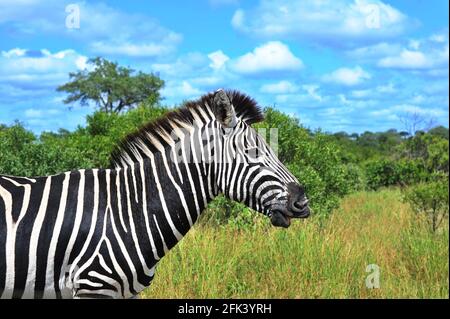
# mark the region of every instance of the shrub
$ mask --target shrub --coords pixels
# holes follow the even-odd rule
[[[449,197],[448,178],[426,183],[421,183],[411,187],[404,192],[404,200],[409,203],[414,211],[419,214],[425,214],[429,222],[432,231],[434,232],[438,229],[442,222],[444,220],[448,217],[449,209]]]
[[[432,173],[438,171],[448,173],[449,165],[449,141],[441,136],[428,133],[419,133],[405,141],[405,143],[401,144],[398,149],[401,156],[409,159],[413,159],[422,162],[428,173]]]
[[[0,131],[0,173],[21,176],[38,176],[54,174],[74,169],[108,167],[110,155],[116,144],[128,134],[132,132],[145,123],[158,117],[167,112],[168,108],[156,107],[149,107],[143,105],[126,113],[120,114],[109,114],[98,111],[87,117],[87,127],[79,127],[73,132],[61,130],[57,133],[44,132],[38,137],[24,128],[22,124],[17,123],[9,127],[3,127]]]
[[[248,208],[244,206],[237,216],[232,217],[234,218],[229,218],[226,223],[229,229],[233,229],[241,231],[249,230],[254,231],[258,229],[262,229],[270,224],[269,220],[264,218],[263,215]]]
[[[366,177],[363,169],[359,166],[355,164],[351,163],[345,165],[348,188],[350,192],[354,192],[364,190],[366,187]]]
[[[405,185],[412,185],[418,183],[427,179],[429,174],[427,174],[426,170],[422,162],[415,160],[409,160],[403,159],[396,161],[396,166],[395,166],[398,179],[397,184],[404,186]]]
[[[230,219],[235,218],[247,207],[240,203],[229,200],[222,195],[218,195],[208,206],[206,212],[202,213],[200,219],[200,223],[204,225],[209,225],[213,226],[222,225],[226,224]]]
[[[3,127],[0,131],[0,173],[12,175],[17,175],[23,172],[29,172],[29,168],[30,164],[25,156],[24,152],[30,149],[36,143],[37,139],[33,133],[28,131],[20,123],[16,123],[9,127]]]
[[[370,161],[365,164],[365,172],[367,185],[369,189],[373,189],[375,190],[381,187],[394,186],[392,185],[401,186],[410,185],[422,181],[426,178],[426,174],[425,169],[420,161],[414,160],[398,160],[398,161],[387,159],[381,159],[379,160],[374,160]]]

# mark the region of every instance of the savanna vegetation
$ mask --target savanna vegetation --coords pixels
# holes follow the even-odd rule
[[[222,297],[322,298],[376,298],[381,297],[448,298],[449,273],[448,224],[448,128],[439,126],[425,130],[352,133],[340,132],[334,134],[307,129],[300,120],[267,106],[265,120],[255,128],[278,128],[278,157],[305,186],[313,213],[309,219],[295,222],[289,229],[274,229],[268,220],[242,205],[219,196],[208,208],[194,228],[160,263],[153,285],[142,293],[143,298],[165,297],[204,298]],[[116,144],[126,135],[145,123],[161,116],[175,106],[163,106],[159,93],[165,82],[156,75],[137,72],[102,59],[91,59],[92,70],[71,74],[71,81],[57,89],[69,93],[66,102],[96,103],[98,110],[87,117],[86,124],[73,131],[44,132],[37,136],[19,122],[9,125],[0,125],[0,173],[23,176],[47,175],[78,168],[108,167],[110,154]],[[379,288],[366,288],[367,265],[376,265],[380,271]]]

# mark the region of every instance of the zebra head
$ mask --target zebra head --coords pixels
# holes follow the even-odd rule
[[[286,228],[290,226],[291,218],[305,218],[309,216],[310,212],[304,188],[280,161],[267,143],[250,124],[253,123],[241,112],[236,112],[233,102],[233,95],[219,89],[214,94],[212,110],[221,129],[220,137],[222,141],[220,155],[222,159],[222,164],[217,175],[219,191],[223,192],[227,197],[244,203],[251,208],[269,217],[273,225]]]

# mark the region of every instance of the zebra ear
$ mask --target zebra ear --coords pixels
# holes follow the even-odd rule
[[[217,120],[221,123],[223,127],[228,128],[232,128],[236,126],[237,122],[236,114],[232,103],[229,97],[223,89],[218,89],[214,94],[213,103],[213,107],[212,107],[214,115],[215,115]]]

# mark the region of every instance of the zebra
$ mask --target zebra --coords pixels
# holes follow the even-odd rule
[[[81,169],[50,176],[29,178],[0,175],[0,298],[133,298],[149,285],[154,277],[156,266],[163,256],[180,241],[197,220],[210,201],[220,194],[239,202],[269,217],[274,226],[289,227],[292,218],[307,218],[310,211],[304,188],[279,160],[269,146],[251,125],[264,119],[263,113],[253,98],[237,91],[219,89],[204,95],[195,101],[186,102],[182,107],[153,122],[147,124],[125,138],[111,154],[110,168]]]

